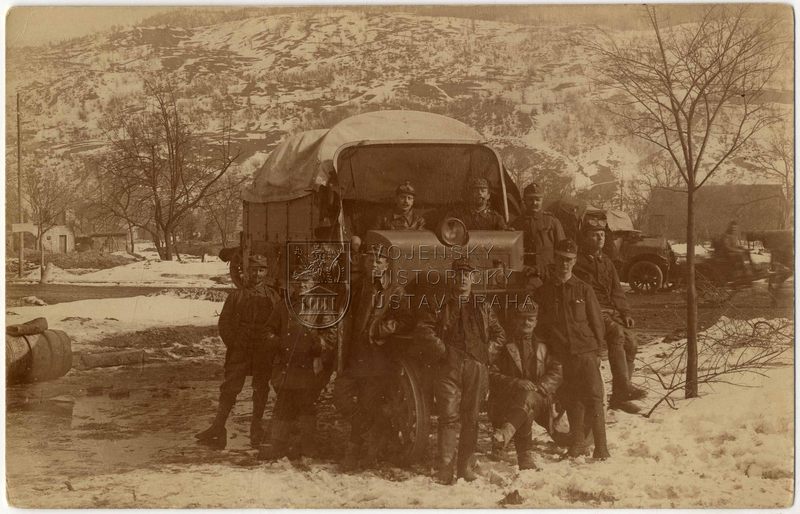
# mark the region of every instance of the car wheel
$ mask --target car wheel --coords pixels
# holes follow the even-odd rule
[[[663,274],[660,268],[654,263],[647,261],[640,261],[633,264],[628,272],[628,283],[634,291],[649,294],[656,293],[663,285]]]

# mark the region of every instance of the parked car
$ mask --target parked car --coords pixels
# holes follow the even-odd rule
[[[408,111],[377,111],[345,119],[329,129],[309,131],[291,135],[275,148],[243,194],[243,226],[238,247],[222,250],[220,257],[229,262],[234,283],[240,288],[250,255],[256,252],[269,257],[270,275],[275,288],[286,289],[293,278],[289,271],[293,246],[305,242],[334,248],[345,256],[350,243],[379,244],[404,256],[393,260],[394,271],[407,270],[407,290],[414,296],[410,304],[415,307],[420,296],[441,289],[443,283],[434,283],[430,272],[448,269],[456,246],[482,249],[472,255],[483,276],[475,291],[496,304],[501,320],[510,296],[524,293],[522,231],[465,231],[458,221],[447,220],[445,213],[464,200],[466,183],[473,177],[485,178],[490,184],[493,207],[508,220],[520,214],[520,194],[497,153],[480,134],[463,123],[437,114]],[[398,460],[409,463],[422,455],[429,439],[433,372],[428,351],[409,335],[400,335],[386,343],[397,363],[389,404]],[[397,185],[407,180],[416,188],[415,208],[426,218],[428,231],[372,230],[371,226],[380,214],[391,208]],[[315,268],[331,271],[331,262]],[[350,261],[338,261],[346,269]],[[327,289],[339,293],[333,285]]]
[[[560,199],[550,204],[546,209],[559,219],[567,236],[578,241],[583,224],[589,219],[598,219],[605,220],[607,225],[605,253],[611,257],[616,267],[622,282],[627,282],[634,291],[645,293],[651,293],[670,288],[674,285],[677,258],[668,241],[664,237],[644,235],[633,227],[633,223],[627,213],[619,210],[603,210],[580,200]]]

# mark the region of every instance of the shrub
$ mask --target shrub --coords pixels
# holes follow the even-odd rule
[[[52,263],[56,266],[62,269],[106,269],[128,264],[137,260],[132,256],[129,257],[116,254],[107,254],[94,251],[89,251],[85,252],[81,252],[50,254],[45,254],[45,263]]]

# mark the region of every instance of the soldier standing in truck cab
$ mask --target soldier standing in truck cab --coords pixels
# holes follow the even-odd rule
[[[448,214],[448,216],[457,218],[463,222],[468,230],[506,230],[507,226],[504,217],[490,207],[490,194],[488,179],[474,177],[469,180],[467,192],[469,196],[468,202],[462,205]]]
[[[554,248],[556,243],[566,237],[560,221],[552,214],[542,211],[542,202],[543,196],[539,184],[531,183],[523,190],[523,199],[526,211],[511,224],[514,229],[523,231],[524,259],[524,265],[532,267],[541,282],[545,280],[554,261]]]
[[[395,197],[395,205],[392,211],[381,216],[375,228],[377,230],[425,230],[425,219],[416,212],[414,207],[416,192],[410,181],[406,181],[397,187]]]
[[[266,284],[267,272],[267,259],[261,255],[250,256],[246,288],[233,290],[228,296],[221,311],[218,326],[220,335],[226,347],[223,382],[221,386],[217,414],[210,427],[195,436],[200,443],[223,449],[227,443],[226,421],[243,387],[247,376],[252,376],[253,400],[253,412],[250,428],[250,444],[257,448],[264,436],[261,424],[269,393],[269,383],[275,350],[275,339],[269,337],[267,322],[279,298],[274,290]]]

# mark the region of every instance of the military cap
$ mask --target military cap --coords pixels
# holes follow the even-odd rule
[[[471,272],[477,269],[468,257],[460,257],[452,261],[451,268],[454,271],[464,271]]]
[[[569,258],[576,258],[578,249],[576,243],[571,239],[567,238],[557,242],[555,246],[555,253]]]
[[[406,181],[399,185],[396,190],[396,195],[404,194],[408,194],[414,196],[416,195],[415,189],[412,185],[410,181]]]
[[[525,302],[517,306],[516,313],[518,317],[536,317],[538,313],[538,308],[536,304],[530,298],[526,298]]]
[[[587,218],[584,222],[582,228],[582,232],[603,231],[606,229],[607,224],[605,220],[597,218]]]
[[[249,263],[251,267],[264,268],[268,268],[268,262],[266,257],[262,255],[258,254],[252,254],[249,259]]]
[[[469,189],[480,188],[489,188],[489,184],[487,179],[478,177],[473,177],[469,180],[468,185]]]
[[[544,195],[542,195],[542,191],[538,183],[532,182],[525,187],[523,191],[523,196],[536,196],[540,197]]]

